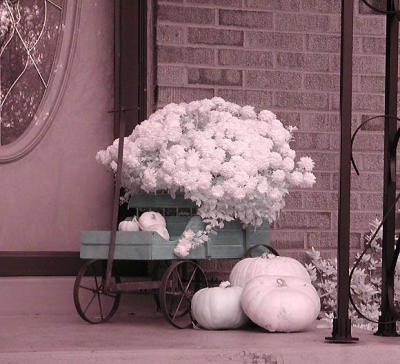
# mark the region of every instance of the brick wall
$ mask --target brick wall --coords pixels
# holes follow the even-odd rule
[[[274,111],[284,124],[299,126],[293,145],[299,156],[309,155],[315,160],[317,182],[313,190],[292,190],[286,201],[286,207],[273,227],[271,234],[275,247],[283,253],[304,259],[304,250],[313,246],[324,251],[326,255],[333,255],[337,240],[337,220],[340,131],[339,115],[340,17],[340,0],[158,0],[157,36],[158,66],[157,78],[159,107],[169,103],[219,96],[242,105],[248,104]],[[384,85],[385,17],[371,13],[362,3],[355,0],[353,90],[354,129],[365,118],[384,112]],[[355,158],[362,176],[352,176],[351,246],[356,249],[360,247],[370,219],[381,213],[382,193],[383,144],[382,119],[364,127],[355,144]],[[225,262],[213,262],[218,271],[227,268]]]

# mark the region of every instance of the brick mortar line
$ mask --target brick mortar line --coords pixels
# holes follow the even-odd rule
[[[198,89],[203,89],[212,90],[214,89],[213,85],[208,85],[190,84],[191,85],[187,84],[183,85],[157,85],[163,87],[177,88],[181,88]]]
[[[315,74],[320,75],[335,76],[339,76],[340,78],[340,72],[332,71],[329,72],[329,73],[325,71],[314,71],[300,70],[296,72],[300,72],[305,75],[313,75]],[[361,76],[367,77],[371,75],[357,73],[352,75],[354,76],[352,77],[357,77],[357,78]],[[315,55],[319,55],[317,52]],[[400,77],[399,75],[399,79],[400,81]],[[295,72],[297,71],[292,71]],[[376,93],[378,92],[373,92]],[[354,83],[353,84],[354,86]],[[384,94],[384,91],[383,92]]]
[[[340,37],[340,30],[336,31],[319,31],[315,32],[307,31],[292,31],[278,30],[273,28],[252,27],[236,25],[213,23],[200,23],[182,22],[160,19],[158,19],[158,25],[184,25],[189,26],[195,28],[213,28],[225,30],[247,31],[263,33],[288,34],[300,34],[304,36],[309,35],[324,35],[322,36],[332,35]],[[361,33],[358,38],[363,39]]]
[[[377,209],[375,210],[351,210],[351,212],[359,212],[357,213],[364,212],[369,214],[374,213],[382,213],[382,211],[381,210],[383,209]]]
[[[296,11],[280,10],[279,11],[277,10],[276,12],[287,14],[304,15],[316,15],[334,17],[339,18],[340,16],[340,11],[338,12],[312,12],[305,10],[300,9],[300,11]]]
[[[327,36],[331,35],[340,38],[340,30],[336,31],[314,31],[316,32],[308,31],[292,31],[294,30],[289,31],[278,29],[271,28],[249,27],[234,25],[228,25],[216,23],[208,23],[210,24],[198,23],[180,22],[168,20],[164,20],[158,19],[157,26],[162,25],[187,26],[193,28],[209,28],[221,30],[244,31],[248,31],[262,33],[289,34],[294,34],[298,35],[300,34],[304,36],[311,35],[316,35]],[[375,39],[385,39],[384,35],[380,33],[355,33],[354,40],[360,40],[372,38]]]
[[[274,112],[290,112],[295,113],[306,112],[316,114],[321,113],[325,113],[329,112],[333,114],[337,114],[339,112],[335,110],[328,110],[326,107],[318,109],[313,108],[299,109],[289,109],[285,106],[276,106],[272,104],[264,106]],[[190,88],[203,89],[207,89],[216,90],[215,85],[203,84],[187,84],[183,85],[164,85],[161,87],[182,88]],[[228,86],[223,90],[244,90],[239,86]],[[245,91],[257,91],[274,92],[274,90],[251,89],[246,88]],[[324,93],[311,92],[307,92],[297,91],[300,93],[322,94]],[[288,91],[282,90],[275,90],[277,92],[286,92]],[[163,103],[164,107],[168,103]],[[272,95],[273,97],[276,95]]]
[[[185,26],[193,28],[210,29],[222,30],[220,29],[227,30],[238,31],[236,26],[225,25],[215,24],[205,24],[201,23],[201,24],[194,23],[190,23],[174,22],[167,20],[159,20],[157,25],[174,25],[174,26],[178,25]],[[248,29],[250,28],[246,28],[244,29]],[[257,28],[255,29],[259,29],[261,28]]]
[[[230,5],[225,5],[221,4],[215,5],[217,9],[230,10],[235,10],[243,12],[254,12],[258,13],[261,12],[278,13],[282,13],[300,15],[318,15],[323,16],[336,17],[340,16],[340,12],[320,12],[316,11],[314,12],[300,9],[298,10],[294,9],[290,11],[286,10],[278,9],[268,9],[264,7],[259,6],[255,6],[251,7],[246,6],[243,1],[241,7]],[[159,0],[158,3],[161,5],[168,5],[173,7],[192,8],[199,8],[214,9],[209,4],[193,3],[186,2],[184,3],[172,3],[168,1]],[[362,16],[370,16],[366,15],[359,15]]]
[[[201,66],[203,69],[205,65],[207,69],[212,69],[219,70],[217,69],[226,70],[249,70],[247,69],[239,68],[239,66],[224,65],[204,64],[195,64],[189,63],[191,64],[185,63],[171,63],[159,62],[158,66],[159,65],[164,66],[175,66],[173,65],[180,66],[185,66],[189,68],[196,68]],[[256,68],[255,70],[260,70]]]
[[[257,88],[254,87],[251,89],[256,90],[266,90],[274,92],[285,92],[294,94],[296,93],[309,94],[328,95],[326,96],[334,95],[338,94],[338,92],[325,90],[303,89],[301,88],[293,90],[293,88],[287,89],[289,88],[281,88],[283,89],[275,88],[265,88],[261,87]],[[316,110],[317,113],[317,109],[310,109],[312,110]],[[330,111],[334,111],[336,110],[332,110]]]
[[[291,74],[310,75],[318,75],[337,76],[341,76],[337,73],[329,73],[322,71],[311,71],[307,72],[302,70],[282,67],[270,68],[266,69],[265,66],[260,65],[259,67],[255,66],[240,65],[222,64],[200,64],[169,62],[159,62],[158,65],[161,66],[172,66],[181,67],[183,66],[194,67],[206,65],[210,68],[217,69],[231,69],[247,71],[252,71],[275,72],[279,72]],[[380,95],[384,95],[384,91],[379,92],[352,91],[356,94]],[[333,93],[339,93],[339,91],[334,91],[326,90]],[[359,74],[354,77],[363,76]],[[219,49],[213,49],[216,51],[221,50]],[[313,90],[309,89],[303,88],[305,90]],[[212,49],[214,48],[206,48],[208,49]],[[399,79],[400,82],[400,76]]]
[[[286,207],[281,211],[285,212],[296,213],[302,213],[309,212],[316,213],[323,212],[328,213],[335,212],[339,209],[337,207],[323,210],[315,210],[314,208],[310,207],[299,208],[293,209],[288,207],[287,209]],[[356,210],[352,209],[351,211],[357,212],[359,210]]]
[[[295,90],[288,89],[266,88],[259,87],[259,88],[251,87],[253,88],[246,87],[245,91],[262,91],[275,93],[279,93],[283,92],[293,94],[297,93],[304,94],[312,94],[332,96],[339,95],[339,91],[304,89],[300,88]],[[160,65],[169,66],[184,66],[194,68],[220,69],[233,70],[248,70],[231,67],[218,67],[209,64],[165,63],[159,63]],[[183,86],[199,88],[216,88],[224,89],[241,90],[243,86],[225,85],[195,84],[189,84],[187,85],[175,85],[163,86],[166,87],[185,87]],[[313,108],[307,109],[288,109],[287,107],[277,106],[273,106],[276,108],[284,108],[284,110],[294,112],[305,112],[314,114],[318,114],[320,112],[324,113],[337,114],[339,109],[322,110]],[[355,94],[361,95],[384,96],[384,94],[378,93],[355,92]],[[363,115],[372,112],[369,110],[353,110],[354,114],[359,115]]]
[[[326,51],[301,50],[295,51],[288,51],[284,49],[274,48],[251,47],[247,47],[243,44],[244,45],[234,45],[216,44],[196,42],[189,42],[186,35],[185,39],[185,43],[173,43],[167,42],[157,41],[157,46],[170,46],[178,48],[195,48],[208,49],[215,48],[223,50],[237,50],[259,52],[267,52],[275,54],[290,54],[323,55],[327,55],[338,56],[340,54]],[[376,58],[384,60],[385,56],[384,54],[357,53],[353,53],[354,56],[369,58]],[[384,76],[384,72],[379,73],[371,73],[367,74],[363,73],[355,73],[355,76]],[[315,71],[318,72],[330,74],[339,72],[331,69],[327,71]],[[332,66],[330,63],[330,68]]]
[[[305,213],[303,212],[316,213],[326,213],[331,215],[332,212],[337,212],[338,209],[336,208],[332,208],[328,210],[326,209],[305,208],[288,208],[286,207],[281,211],[286,212],[292,212],[296,213],[298,212]],[[333,190],[332,192],[334,192]]]
[[[303,36],[310,35],[321,35],[325,36],[330,35],[340,37],[340,31],[320,31],[316,32],[306,31],[292,31],[278,30],[273,28],[251,27],[236,25],[215,24],[215,23],[208,24],[200,23],[189,23],[166,20],[159,20],[159,24],[166,25],[185,25],[198,28],[215,28],[223,30],[228,30],[247,31],[263,33],[288,34],[303,35]]]
[[[322,151],[314,149],[298,149],[298,151],[305,152],[310,152],[326,154],[335,155],[340,150],[322,150]],[[362,153],[364,151],[357,151]]]
[[[312,15],[317,15],[336,16],[340,15],[340,11],[338,12],[327,12],[311,11],[303,10],[302,6],[298,10],[294,9],[290,11],[278,9],[267,9],[260,6],[246,7],[245,3],[243,0],[241,7],[225,5],[215,5],[219,8],[227,10],[231,10],[248,11],[257,12],[261,11],[266,12],[272,12],[287,13],[299,15],[305,14]],[[191,3],[187,2],[183,3],[172,3],[168,1],[159,0],[158,3],[164,5],[174,6],[179,7],[189,7],[210,8],[210,5],[198,3]],[[360,14],[356,10],[355,16],[370,18],[375,17],[379,19],[380,15],[368,14]]]
[[[197,42],[178,43],[174,43],[158,41],[156,46],[166,46],[178,48],[188,48],[211,49],[224,50],[243,51],[243,52],[251,50],[252,52],[267,53],[271,53],[274,55],[280,54],[301,55],[308,54],[306,55],[323,56],[330,55],[339,57],[340,55],[336,53],[320,51],[304,50],[306,51],[296,51],[274,48],[264,48],[246,47],[243,45],[217,44]],[[362,54],[354,53],[355,56],[370,58],[379,58],[384,59],[385,55],[381,54]],[[339,75],[339,72],[336,70],[329,70],[327,71],[311,71],[310,73],[336,74]],[[370,74],[355,73],[355,76],[370,76]],[[384,76],[384,73],[379,73],[378,76]]]
[[[296,232],[292,230],[286,228],[280,229],[275,228],[271,230],[282,232],[287,233],[297,234],[296,233]],[[302,233],[320,233],[325,231],[317,230],[312,230],[308,232],[303,232],[302,230]],[[331,230],[326,230],[325,232],[329,233],[333,232]]]
[[[319,190],[317,190],[313,187],[306,189],[290,188],[289,190],[289,194],[290,196],[290,192],[298,193],[305,192],[306,194],[311,193],[317,192],[320,193],[326,193],[339,192],[335,190],[337,189],[329,189],[323,188]],[[378,193],[377,191],[376,193]]]
[[[327,193],[334,193],[338,191],[335,189],[328,190],[322,189],[318,189],[313,187],[311,192],[309,193],[322,193],[326,194]],[[289,194],[290,196],[291,192],[296,192],[293,190],[289,190]],[[363,191],[362,193],[367,193],[367,191]],[[300,191],[295,191],[298,192]],[[400,193],[400,190],[399,191]]]
[[[377,54],[363,53],[359,53],[355,52],[354,51],[353,56],[359,56],[373,58],[373,57],[376,58],[384,59],[385,58],[385,54]],[[341,55],[337,54],[335,55],[339,56]]]
[[[362,156],[381,156],[381,155],[383,151],[384,150],[374,152],[362,151],[358,150],[357,153],[359,156],[360,154],[358,153],[362,153]]]
[[[318,51],[306,49],[302,49],[302,50],[293,51],[293,53],[310,54],[315,54],[330,55],[340,57],[340,53],[335,51],[335,52],[319,50]],[[281,48],[260,47],[254,47],[246,46],[246,42],[244,42],[243,48],[247,50],[267,50],[272,51],[285,52],[285,50],[279,49]],[[354,53],[353,54],[354,56],[373,57],[377,57],[382,58],[386,57],[384,55],[376,54]],[[338,72],[336,71],[328,71],[331,72]],[[380,74],[378,75],[384,75],[384,73]]]
[[[168,1],[164,1],[160,0],[158,2],[159,5],[167,5],[172,7],[191,8],[197,8],[208,9],[215,10],[213,9],[234,10],[245,11],[247,10],[241,7],[225,5],[214,5],[218,8],[211,7],[209,7],[213,5],[197,3],[172,3]]]
[[[246,51],[243,46],[239,45],[235,46],[235,45],[212,44],[204,43],[185,43],[185,47],[181,47],[183,46],[183,44],[171,43],[164,42],[160,43],[157,43],[157,46],[173,46],[179,48],[184,48],[188,47],[195,48],[208,49],[235,50],[239,50]]]
[[[296,135],[296,133],[305,134],[311,134],[309,133],[318,134],[325,134],[340,135],[340,130],[336,131],[311,131],[313,130],[308,131],[304,131],[301,129],[298,130],[293,133]],[[375,131],[361,130],[358,132],[362,134],[359,135],[370,136],[371,136],[372,133],[375,136],[383,136],[383,130],[381,131]]]
[[[172,26],[178,26],[194,28],[207,29],[225,30],[238,31],[247,31],[267,33],[284,34],[292,34],[315,35],[334,35],[340,38],[340,32],[314,32],[306,31],[308,32],[294,31],[274,30],[268,29],[256,28],[242,27],[230,25],[212,24],[203,24],[175,22],[166,20],[159,20],[157,26],[167,25]],[[360,40],[373,38],[374,39],[381,39],[384,41],[384,36],[376,33],[372,33],[368,35],[360,33],[354,35],[354,40]]]
[[[287,107],[282,106],[278,106],[271,105],[269,106],[268,106],[274,113],[274,109],[276,112],[299,112],[300,109],[290,109]],[[315,110],[315,114],[319,113],[317,112],[319,111],[324,112],[328,110],[324,109],[313,109],[309,108],[311,109],[302,109],[300,110],[307,111]],[[252,90],[255,91],[260,91],[258,90]],[[275,96],[274,94],[273,97]]]

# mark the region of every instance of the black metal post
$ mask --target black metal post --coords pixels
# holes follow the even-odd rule
[[[384,336],[397,336],[395,316],[389,305],[389,295],[394,295],[393,286],[388,284],[392,261],[394,255],[395,233],[395,209],[389,211],[390,207],[394,204],[396,196],[396,180],[391,178],[390,168],[392,167],[393,176],[396,176],[396,153],[391,153],[391,151],[397,130],[397,120],[391,116],[397,116],[397,98],[398,66],[398,43],[399,29],[398,20],[394,12],[394,0],[387,0],[387,8],[388,12],[393,12],[386,15],[386,66],[385,89],[385,114],[389,116],[385,118],[384,137],[384,180],[383,203],[383,216],[388,215],[383,225],[382,262],[382,281],[381,314],[379,321],[378,330],[375,335]]]
[[[350,213],[350,197],[351,175],[351,131],[352,109],[352,62],[353,40],[353,0],[342,0],[342,4],[341,13],[342,17],[341,28],[341,54],[340,77],[340,108],[341,130],[340,165],[340,177],[338,219],[338,285],[337,290],[338,294],[337,311],[337,315],[334,319],[333,324],[332,337],[326,337],[327,342],[340,343],[352,343],[359,339],[351,337],[351,323],[348,316],[350,284],[349,279],[349,259]]]

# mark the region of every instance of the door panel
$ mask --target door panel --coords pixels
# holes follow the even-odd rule
[[[53,122],[40,143],[30,153],[15,161],[5,164],[0,164],[0,249],[4,251],[79,251],[79,231],[90,229],[109,229],[111,219],[112,187],[112,179],[109,173],[95,161],[96,152],[110,144],[113,138],[113,115],[107,112],[113,108],[114,54],[114,34],[113,1],[98,1],[95,6],[89,1],[77,1],[81,5],[79,22],[73,30],[77,35],[76,47],[64,94]]]

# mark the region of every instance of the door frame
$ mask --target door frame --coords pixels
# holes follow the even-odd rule
[[[121,4],[136,3],[122,0],[115,0],[114,5],[114,38],[115,42],[114,51],[114,90],[115,94],[114,110],[114,132],[118,133],[117,127],[120,115],[125,114],[115,111],[127,106],[136,108],[131,113],[131,117],[127,119],[127,133],[131,132],[135,126],[154,111],[155,103],[155,64],[155,23],[156,15],[155,0],[138,0],[138,10],[135,14],[135,7],[130,6],[126,8]],[[0,277],[11,276],[75,276],[82,264],[78,251],[9,251],[0,253]],[[132,29],[137,36],[136,42],[138,46],[137,63],[127,59],[132,53],[132,49],[120,48],[132,43]],[[144,264],[131,265],[131,270],[125,273],[135,275],[143,271]],[[133,73],[136,80],[134,85],[128,85],[125,73]],[[140,20],[138,25],[131,22],[132,16]],[[138,95],[133,100],[128,98],[133,94]],[[132,87],[136,87],[136,92],[132,92]],[[126,67],[131,64],[131,68]]]

